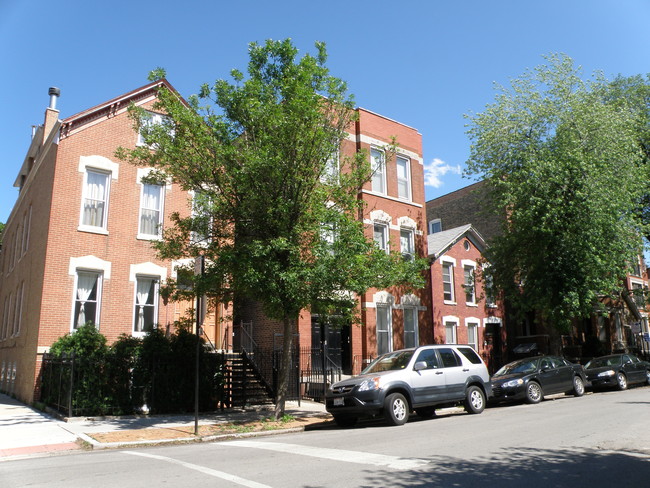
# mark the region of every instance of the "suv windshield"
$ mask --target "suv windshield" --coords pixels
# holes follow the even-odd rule
[[[400,351],[397,351],[385,354],[377,358],[366,368],[360,374],[366,374],[392,370],[400,370],[405,368],[408,364],[413,356],[414,350],[404,350]]]
[[[535,359],[533,360],[522,360],[507,364],[497,371],[494,376],[500,376],[517,373],[530,373],[536,371],[538,365],[539,359]]]

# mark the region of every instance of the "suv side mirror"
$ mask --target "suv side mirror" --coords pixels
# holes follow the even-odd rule
[[[427,369],[428,367],[427,363],[424,361],[419,361],[415,363],[414,368],[415,371],[419,371]]]

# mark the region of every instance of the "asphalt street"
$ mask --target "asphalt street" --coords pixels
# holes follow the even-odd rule
[[[342,429],[332,426],[325,429],[260,438],[254,437],[223,442],[82,453],[77,452],[0,463],[0,487],[114,487],[127,488],[148,485],[181,487],[216,486],[223,488],[252,487],[256,488],[303,487],[474,487],[497,486],[501,488],[598,487],[637,488],[650,484],[650,386],[623,391],[588,394],[580,398],[560,396],[537,405],[514,405],[488,409],[480,415],[452,414],[421,421],[416,415],[403,427],[388,427],[380,422],[364,422],[351,429]]]

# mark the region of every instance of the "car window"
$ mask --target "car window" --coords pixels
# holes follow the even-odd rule
[[[481,359],[475,351],[470,347],[459,347],[458,350],[461,353],[472,363],[475,364],[480,364],[482,363]]]
[[[438,351],[442,360],[443,367],[454,367],[459,366],[462,364],[460,359],[453,349],[447,348],[442,348],[438,350]]]
[[[434,369],[439,367],[437,358],[436,353],[434,349],[428,349],[420,352],[415,362],[424,362],[428,365],[426,369]]]
[[[374,373],[383,371],[404,369],[408,364],[412,357],[414,352],[413,350],[406,350],[402,351],[398,351],[385,354],[377,358],[365,369],[361,373],[363,374]]]
[[[502,376],[510,374],[515,374],[519,373],[528,374],[536,371],[538,365],[539,359],[534,359],[532,360],[522,360],[513,362],[505,365],[496,372],[494,376]]]
[[[552,362],[554,368],[558,368],[562,367],[567,366],[567,362],[562,358],[558,358],[550,358]]]
[[[623,363],[631,363],[633,362],[632,358],[628,355],[624,355],[623,358]]]
[[[553,369],[553,365],[551,360],[548,358],[544,358],[541,360],[540,369],[545,370]]]
[[[630,354],[631,355],[628,355],[632,363],[636,363],[640,362],[640,360],[639,358],[635,356]]]

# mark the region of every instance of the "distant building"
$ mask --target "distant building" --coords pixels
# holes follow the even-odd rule
[[[470,223],[458,227],[430,234],[428,238],[428,253],[430,261],[430,276],[432,300],[431,307],[435,343],[469,344],[480,354],[492,372],[503,364],[506,338],[502,308],[497,296],[485,282],[482,271],[482,257],[486,244],[482,237]]]

